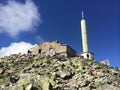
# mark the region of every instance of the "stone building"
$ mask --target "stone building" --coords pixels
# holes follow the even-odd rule
[[[74,50],[69,46],[65,44],[62,44],[57,41],[53,41],[55,42],[45,42],[39,45],[28,50],[28,53],[37,54],[39,54],[47,56],[52,56],[56,55],[68,57],[73,57],[77,56],[76,51]]]

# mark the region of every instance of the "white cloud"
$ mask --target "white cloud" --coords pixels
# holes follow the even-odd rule
[[[21,32],[34,30],[35,28],[38,24],[39,23],[41,22],[40,13],[39,14],[37,6],[31,1],[33,0],[26,0],[25,3],[21,3],[14,0],[8,0],[7,3],[8,4],[0,4],[0,33],[4,32],[9,34],[11,37],[15,37],[17,35]]]
[[[22,42],[17,43],[15,42],[10,44],[10,46],[6,47],[2,47],[0,50],[0,57],[7,56],[9,56],[10,54],[14,54],[23,53],[21,54],[27,53],[28,49],[32,48],[32,47],[36,46],[36,44],[34,45],[31,44],[26,42],[20,41]]]

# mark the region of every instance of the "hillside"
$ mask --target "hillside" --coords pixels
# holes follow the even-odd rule
[[[45,57],[38,54],[37,55],[23,54],[25,55],[19,54],[15,54],[10,56],[2,58],[0,64],[0,90],[120,90],[120,71],[117,69],[115,69],[106,65],[90,60],[80,59],[79,57],[67,58],[59,57],[55,56],[49,57]]]

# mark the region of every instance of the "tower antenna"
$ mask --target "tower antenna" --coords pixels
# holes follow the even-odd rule
[[[84,11],[82,11],[82,19],[84,19]]]

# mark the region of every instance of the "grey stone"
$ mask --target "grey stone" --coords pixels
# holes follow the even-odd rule
[[[61,78],[64,78],[68,75],[64,72],[62,71],[61,70],[60,75]]]

